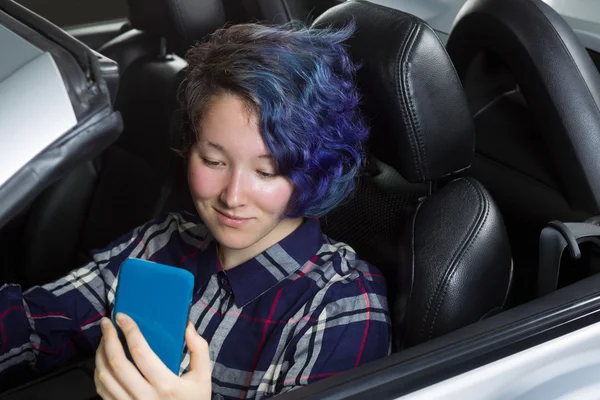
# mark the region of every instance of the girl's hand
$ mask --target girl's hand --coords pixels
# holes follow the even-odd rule
[[[143,336],[136,323],[129,317],[120,313],[115,317],[126,339],[127,344],[135,365],[128,360],[118,336],[116,329],[108,318],[102,318],[101,325],[103,336],[99,347],[96,353],[96,367],[94,376],[97,392],[103,400],[113,399],[117,400],[136,399],[150,400],[157,399],[211,399],[211,378],[208,345],[206,341],[198,335],[192,324],[188,324],[185,334],[186,343],[191,354],[189,371],[180,377],[171,372],[151,349]]]

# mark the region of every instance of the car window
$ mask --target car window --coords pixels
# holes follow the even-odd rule
[[[52,22],[61,27],[69,27],[99,22],[102,22],[127,18],[127,9],[126,0],[25,0],[17,0],[15,1]]]

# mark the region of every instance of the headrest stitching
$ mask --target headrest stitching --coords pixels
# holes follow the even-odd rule
[[[398,56],[396,63],[398,67],[398,72],[396,76],[397,83],[396,88],[399,97],[403,99],[400,104],[402,113],[403,121],[407,128],[407,132],[413,158],[414,167],[419,179],[423,179],[423,174],[421,169],[420,154],[418,150],[414,147],[419,145],[415,141],[414,126],[411,120],[412,115],[408,109],[410,93],[406,93],[406,88],[407,84],[406,80],[407,76],[404,72],[404,63],[409,46],[411,48],[415,38],[414,34],[418,29],[418,24],[414,24],[414,20],[411,19],[411,29],[408,35],[410,39],[405,42],[403,47]]]
[[[414,35],[411,39],[412,40],[409,48],[406,54],[405,83],[408,96],[408,101],[410,108],[412,118],[413,130],[418,147],[419,157],[421,159],[420,170],[422,174],[422,179],[429,179],[429,169],[428,165],[427,154],[423,140],[422,130],[419,121],[414,104],[412,96],[410,92],[409,77],[409,58],[423,25],[416,21],[417,25],[417,29]]]

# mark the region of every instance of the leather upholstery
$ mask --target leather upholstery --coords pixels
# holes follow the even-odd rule
[[[413,118],[396,119],[391,114],[407,111],[416,101],[423,116],[427,109],[427,97],[415,92],[411,100],[405,95],[377,97],[374,89],[385,90],[374,61],[396,63],[395,58],[386,53],[400,54],[397,49],[372,45],[387,35],[404,39],[393,42],[402,49],[414,42],[413,47],[421,48],[416,36],[403,31],[431,32],[424,22],[402,13],[361,1],[350,1],[324,14],[321,23],[339,23],[354,15],[357,23],[356,48],[350,43],[350,52],[357,58],[364,58],[365,65],[358,83],[370,95],[365,97],[365,108],[374,112],[378,104],[382,105],[378,113],[369,115],[378,132],[372,138],[368,165],[361,178],[355,195],[322,221],[323,230],[336,240],[343,240],[355,247],[360,255],[381,268],[387,277],[397,350],[476,321],[501,306],[505,299],[510,279],[510,254],[505,245],[505,234],[500,216],[486,193],[475,181],[463,180],[448,184],[427,199],[428,184],[409,183],[402,175],[407,171],[417,174],[417,169],[397,161],[414,152],[399,149],[397,154],[382,150],[389,142],[410,144],[410,140],[401,137],[415,134]],[[120,98],[127,99],[122,106],[142,120],[140,130],[126,131],[122,139],[102,157],[102,167],[86,226],[82,235],[82,250],[102,241],[114,239],[118,229],[132,229],[123,225],[150,218],[163,203],[160,182],[161,152],[163,129],[152,131],[155,118],[162,118],[154,107],[168,108],[168,104],[158,106],[164,88],[156,81],[170,82],[173,78],[173,69],[159,60],[154,63],[143,61],[132,63],[132,77],[124,76]],[[447,138],[442,137],[437,123],[420,125],[419,137],[426,146],[417,156],[429,156],[426,170],[418,181],[468,166],[472,149],[470,134],[458,133],[456,126],[471,126],[455,117],[444,122],[449,133]],[[448,64],[442,45],[427,33],[429,52],[446,58],[435,63],[442,69],[430,71],[435,78],[430,82],[430,75],[410,75],[411,89],[421,88],[430,94],[426,84],[412,80],[417,77],[431,83],[451,81],[455,76],[445,68]],[[437,140],[446,151],[465,152],[464,163],[441,162]],[[424,66],[422,59],[429,60],[430,53],[412,52],[409,65]],[[31,244],[33,251],[43,254],[45,242],[39,240]],[[459,91],[456,99],[446,94],[444,98],[451,105],[465,100]],[[184,195],[167,206],[189,203]],[[433,96],[431,110],[442,109]],[[52,270],[59,276],[65,272],[64,267]],[[184,191],[185,181],[176,184]],[[390,104],[379,103],[384,97]],[[127,112],[123,112],[127,127]]]
[[[469,0],[461,10],[449,37],[447,47],[459,74],[468,89],[483,85],[485,76],[478,80],[469,72],[476,57],[482,53],[492,53],[504,63],[513,76],[528,105],[550,155],[561,184],[566,190],[567,201],[576,209],[594,213],[600,211],[600,163],[596,162],[600,147],[600,135],[596,134],[600,123],[600,77],[596,68],[583,46],[567,23],[549,6],[540,0]]]
[[[98,51],[110,59],[114,60],[118,65],[119,69],[122,73],[127,70],[130,65],[136,60],[145,56],[157,56],[160,52],[160,42],[156,38],[149,34],[135,29],[132,29],[114,38],[100,47]]]
[[[181,81],[180,71],[188,64],[176,54],[165,54],[159,38],[167,38],[167,50],[182,54],[193,43],[224,24],[225,19],[222,0],[183,1],[165,0],[128,0],[131,23],[134,29],[124,33],[107,44],[101,49],[105,54],[113,57],[123,64],[124,71],[115,107],[122,113],[125,129],[119,141],[102,156],[103,167],[78,246],[78,261],[82,261],[90,249],[104,247],[117,237],[157,216],[162,211],[167,175],[175,156],[170,144],[173,114],[178,107],[177,90]]]
[[[407,228],[403,242],[403,264],[412,274],[401,275],[399,285],[402,289],[396,309],[406,313],[403,318],[405,331],[400,346],[407,347],[437,337],[474,322],[496,311],[500,311],[507,301],[512,277],[512,267],[510,247],[501,216],[492,198],[482,185],[472,178],[462,178],[451,182],[432,195],[419,206]]]
[[[257,20],[272,24],[280,24],[295,20],[302,21],[307,24],[311,24],[314,19],[330,8],[339,4],[343,0],[304,0],[300,1],[278,0],[234,0],[237,5],[242,4],[248,16],[248,20]]]
[[[184,0],[128,0],[129,15],[130,23],[134,29],[128,30],[105,44],[98,51],[119,64],[120,71],[124,72],[134,61],[142,57],[164,57],[166,53],[175,53],[182,57],[191,45],[225,24],[227,20],[223,0],[200,0],[196,1]],[[166,48],[162,48],[161,39],[166,39]]]
[[[158,163],[169,145],[169,133],[174,110],[179,107],[177,96],[177,91],[181,80],[180,73],[187,63],[176,55],[163,60],[143,59],[131,65],[130,69],[123,74],[118,98],[116,104],[116,108],[121,111],[126,130],[119,140],[118,145],[123,148],[138,155],[148,163],[154,166]]]
[[[148,33],[156,37],[163,37],[167,39],[167,44],[172,51],[180,54],[196,41],[201,39],[223,25],[226,18],[222,0],[128,0],[130,22],[134,28]]]
[[[94,194],[101,165],[97,162],[88,162],[79,166],[55,184],[51,186],[36,199],[27,218],[27,222],[24,226],[24,235],[26,243],[26,248],[19,257],[19,283],[26,287],[47,283],[59,277],[77,266],[74,262],[77,257],[77,247],[81,240],[81,236]]]
[[[180,83],[180,72],[186,63],[176,55],[164,60],[148,60],[144,58],[133,63],[123,76],[116,107],[122,113],[125,130],[120,139],[102,157],[102,170],[94,198],[88,210],[88,216],[79,244],[78,254],[84,254],[91,249],[104,247],[121,235],[157,216],[162,189],[171,160],[175,155],[170,146],[171,119],[178,106],[176,94]]]
[[[427,182],[466,168],[470,165],[474,144],[474,129],[467,102],[459,79],[446,52],[431,27],[416,17],[396,10],[362,1],[352,1],[340,7],[334,7],[315,20],[317,26],[346,24],[352,17],[359,28],[359,32],[349,41],[354,58],[363,65],[356,76],[364,97],[364,113],[373,120],[371,150],[380,159],[395,168],[410,182]]]
[[[466,178],[450,181],[428,197],[428,185],[408,182],[428,182],[469,166],[473,153],[473,126],[464,94],[443,46],[425,22],[407,14],[363,1],[349,1],[324,13],[314,24],[338,26],[353,18],[358,29],[348,45],[351,56],[364,65],[356,81],[364,95],[364,106],[373,127],[367,166],[352,197],[322,220],[323,231],[331,238],[349,243],[361,257],[379,267],[387,278],[395,350],[405,348],[455,330],[501,310],[507,300],[512,274],[511,253],[502,217],[487,191],[474,179]]]

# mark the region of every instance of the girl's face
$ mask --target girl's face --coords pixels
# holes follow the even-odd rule
[[[258,120],[235,95],[225,94],[214,99],[209,106],[198,128],[198,140],[191,152],[188,168],[188,180],[190,189],[197,211],[221,247],[235,250],[254,249],[256,255],[279,241],[292,232],[302,219],[288,220],[284,215],[294,189],[292,182],[277,173],[269,150],[262,138],[258,125]]]

